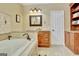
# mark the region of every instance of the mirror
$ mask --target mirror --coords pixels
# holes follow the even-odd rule
[[[30,15],[29,18],[30,26],[42,26],[42,15]]]

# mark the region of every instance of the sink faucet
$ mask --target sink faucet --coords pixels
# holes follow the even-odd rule
[[[23,36],[27,35],[26,36],[28,40],[31,40],[31,38],[30,38],[28,33],[24,33]]]

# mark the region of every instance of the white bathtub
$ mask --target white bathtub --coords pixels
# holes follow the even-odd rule
[[[13,38],[15,39],[7,40],[9,39],[1,41],[0,42],[0,53],[7,53],[8,56],[17,56],[21,55],[22,52],[27,48],[28,48],[28,47],[31,43],[35,42],[34,39],[31,39],[31,41],[26,39],[27,38]]]

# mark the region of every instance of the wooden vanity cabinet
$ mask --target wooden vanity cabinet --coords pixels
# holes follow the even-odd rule
[[[76,54],[79,54],[79,32],[65,32],[65,44],[70,50]]]
[[[38,47],[49,47],[50,45],[50,31],[39,31],[38,34]]]

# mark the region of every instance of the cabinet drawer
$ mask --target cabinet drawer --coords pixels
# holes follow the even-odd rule
[[[50,42],[50,37],[49,39],[50,35],[50,32],[48,31],[41,31],[39,32],[38,33],[38,45],[40,46],[49,45],[50,44],[49,40]]]

